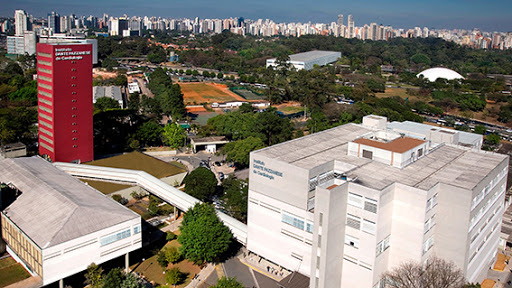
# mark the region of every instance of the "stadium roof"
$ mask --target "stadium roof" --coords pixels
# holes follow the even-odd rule
[[[331,55],[338,55],[339,58],[341,56],[341,52],[332,51],[328,51],[314,50],[315,51],[311,51],[300,53],[289,55],[290,61],[293,62],[307,62],[312,61],[318,58],[320,58]],[[274,59],[275,60],[277,58],[272,58],[268,60],[270,60]]]
[[[290,55],[290,61],[299,62],[306,62],[314,60],[318,58],[324,57],[330,55],[338,55],[342,54],[340,52],[330,51],[326,51],[314,50],[316,51],[311,51],[295,54]]]
[[[434,82],[439,78],[443,78],[449,80],[460,79],[464,79],[464,77],[458,73],[450,69],[441,67],[435,67],[437,68],[433,68],[427,69],[417,74],[417,77],[422,76],[432,82]]]
[[[0,163],[0,182],[9,183],[15,186],[22,193],[10,206],[3,210],[4,215],[15,223],[24,233],[42,249],[48,248],[91,233],[140,217],[132,211],[55,167],[44,159],[36,156],[28,158],[3,159]]]

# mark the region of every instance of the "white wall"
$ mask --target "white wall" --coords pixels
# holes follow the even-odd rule
[[[82,237],[51,247],[42,250],[43,262],[43,284],[46,285],[85,270],[92,262],[99,264],[126,254],[127,253],[141,248],[142,233],[133,234],[133,228],[141,223],[140,216],[132,220],[124,222]],[[131,236],[113,243],[101,247],[100,242],[101,237],[120,231],[122,231],[129,228],[131,229]]]

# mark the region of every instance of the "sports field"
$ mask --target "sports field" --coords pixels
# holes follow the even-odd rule
[[[185,104],[198,103],[196,104],[205,103],[221,102],[236,101],[246,101],[244,98],[230,91],[227,86],[223,84],[209,83],[179,83],[182,92],[184,96],[184,100]]]

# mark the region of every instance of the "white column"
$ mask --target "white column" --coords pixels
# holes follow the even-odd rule
[[[125,272],[128,273],[129,273],[129,253],[128,251],[125,255],[125,267],[126,265]],[[62,288],[64,287],[59,287]]]

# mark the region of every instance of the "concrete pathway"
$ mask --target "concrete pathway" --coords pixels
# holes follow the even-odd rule
[[[216,265],[209,263],[206,267],[202,269],[192,281],[185,287],[188,288],[194,288],[202,286],[203,282],[210,276],[210,274],[216,270]]]

